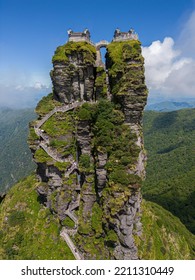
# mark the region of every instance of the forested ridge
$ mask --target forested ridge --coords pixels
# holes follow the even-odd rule
[[[28,126],[29,121],[30,121],[36,117],[33,109],[15,109],[1,108],[0,111],[0,174],[0,193],[4,192],[19,180],[23,177],[28,175],[35,167],[32,161],[32,157],[29,148],[27,144]]]
[[[174,111],[165,113],[161,113],[150,111],[144,113],[144,141],[148,156],[146,172],[147,176],[142,191],[144,197],[148,200],[154,201],[173,213],[175,215],[185,224],[188,229],[195,233],[195,152],[194,148],[195,138],[195,109],[183,109],[185,110]]]

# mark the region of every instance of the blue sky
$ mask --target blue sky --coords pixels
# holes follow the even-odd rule
[[[128,31],[132,26],[138,34],[143,46],[143,54],[145,58],[147,83],[150,90],[150,97],[174,98],[187,97],[195,97],[195,82],[192,74],[195,69],[195,0],[104,0],[95,1],[89,0],[82,1],[50,0],[0,0],[0,104],[7,106],[33,106],[43,94],[49,92],[51,85],[49,72],[52,68],[51,59],[56,47],[63,44],[67,41],[67,31],[70,27],[75,31],[81,31],[86,28],[90,29],[92,41],[96,42],[102,39],[111,40],[115,29],[119,27],[122,31]]]

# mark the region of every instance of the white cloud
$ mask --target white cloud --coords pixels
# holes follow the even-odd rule
[[[51,90],[50,87],[42,85],[41,83],[38,83],[32,86],[27,86],[19,85],[13,86],[11,85],[7,86],[0,84],[0,105],[1,107],[22,108],[31,107],[35,107],[38,102],[41,98],[43,96],[49,94],[50,90]]]
[[[34,84],[34,88],[37,89],[41,89],[45,87],[41,82],[37,82]]]
[[[170,37],[166,37],[163,42],[157,41],[153,42],[149,47],[143,47],[142,52],[145,59],[146,81],[151,95],[161,95],[161,96],[174,98],[181,97],[195,97],[195,81],[194,77],[195,69],[195,57],[192,56],[190,51],[195,48],[195,32],[192,27],[193,23],[195,27],[195,13],[192,13],[191,17],[185,25],[182,31],[179,39],[177,43]],[[185,46],[180,43],[183,41],[186,35]]]
[[[10,68],[3,72],[0,69],[0,106],[3,107],[26,108],[24,107],[35,107],[38,102],[42,96],[46,95],[50,92],[51,88],[50,82],[49,75],[47,76],[43,73],[33,73],[29,72],[25,73],[19,70],[20,69]]]

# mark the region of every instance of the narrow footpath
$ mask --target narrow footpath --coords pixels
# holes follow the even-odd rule
[[[65,105],[64,105],[60,107],[56,107],[42,118],[42,119],[38,121],[34,127],[34,130],[36,134],[41,140],[39,144],[39,147],[43,149],[48,155],[56,161],[61,163],[66,162],[70,162],[71,166],[67,169],[65,173],[65,177],[69,177],[69,176],[73,171],[78,170],[78,166],[77,162],[73,159],[73,156],[68,156],[70,157],[64,158],[60,157],[54,150],[49,147],[50,141],[49,142],[49,137],[41,130],[41,126],[52,116],[57,112],[66,112],[70,110],[72,110],[80,106],[86,102],[87,101],[77,102],[77,101],[71,104]],[[65,211],[65,213],[75,224],[75,225],[74,229],[68,229],[64,227],[63,228],[60,233],[60,235],[67,244],[68,245],[76,260],[80,260],[84,259],[79,251],[72,241],[70,237],[70,235],[74,235],[77,233],[78,225],[78,219],[77,217],[72,211],[79,206],[80,202],[80,194],[78,200]],[[94,103],[92,100],[90,103]]]
[[[81,254],[79,252],[77,248],[72,241],[68,233],[67,234],[67,230],[65,228],[61,231],[60,235],[66,242],[74,256],[76,260],[82,260],[83,258]]]

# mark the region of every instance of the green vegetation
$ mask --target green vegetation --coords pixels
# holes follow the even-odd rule
[[[41,99],[37,105],[36,109],[36,113],[41,117],[42,117],[48,113],[52,110],[57,106],[62,106],[62,104],[54,99],[53,97],[53,93],[48,94],[50,95],[45,96]]]
[[[128,173],[121,169],[117,169],[110,173],[110,180],[113,182],[118,183],[124,186],[128,186],[130,183],[133,187],[136,183],[137,187],[140,187],[141,181],[140,177],[137,175],[132,174],[128,174]]]
[[[79,224],[78,233],[74,236],[74,241],[78,246],[84,250],[86,254],[89,254],[91,260],[92,259],[107,259],[109,258],[107,250],[105,246],[104,241],[102,226],[102,210],[100,205],[96,202],[94,204],[92,209],[92,213],[88,213],[88,217],[84,212],[86,220],[85,222],[84,220],[82,214],[83,216],[83,203],[82,200],[79,209]]]
[[[141,45],[139,41],[135,40],[129,40],[131,41],[119,42],[114,42],[110,43],[107,47],[108,52],[106,57],[107,61],[107,66],[109,70],[109,77],[111,89],[113,95],[132,95],[132,91],[142,91],[145,96],[147,96],[147,91],[146,86],[144,81],[144,77],[143,58],[141,54]],[[136,98],[137,101],[137,95]]]
[[[105,244],[104,238],[100,237],[101,238],[97,238],[93,235],[87,235],[87,237],[76,234],[74,238],[75,241],[74,242],[85,251],[86,255],[89,256],[89,259],[100,260],[104,259],[106,260],[110,259],[109,253],[108,253],[106,249]]]
[[[75,157],[75,139],[73,135],[74,125],[74,119],[73,112],[67,112],[65,113],[61,112],[57,112],[46,121],[41,127],[50,138],[50,146],[54,149],[55,149],[57,153],[61,154],[61,156],[66,156],[70,154],[74,155]]]
[[[57,48],[53,57],[52,60],[53,63],[58,62],[70,63],[69,62],[69,56],[73,56],[74,54],[78,55],[81,55],[83,60],[85,64],[93,64],[95,63],[96,55],[96,48],[89,43],[85,42],[69,42],[64,45]]]
[[[143,234],[141,238],[136,237],[136,242],[138,246],[139,256],[142,259],[146,259],[161,260],[168,259],[173,260],[175,259],[180,260],[194,259],[195,255],[195,236],[190,233],[180,221],[180,220],[164,209],[160,206],[154,203],[150,202],[143,201],[142,206],[142,214]]]
[[[124,124],[125,117],[121,109],[125,112],[127,122],[129,109],[129,121],[133,121],[134,111],[140,114],[145,103],[147,94],[144,78],[143,58],[141,54],[140,42],[132,40],[124,42],[114,42],[108,45],[107,62],[114,103],[104,99],[107,93],[106,74],[103,68],[99,67],[93,72],[96,55],[95,47],[85,42],[69,42],[63,46],[58,47],[53,58],[54,68],[58,62],[62,66],[61,77],[66,82],[69,78],[70,96],[75,85],[71,88],[74,75],[79,71],[88,71],[90,83],[90,87],[94,85],[94,94],[99,102],[93,104],[89,102],[70,112],[59,112],[52,115],[41,127],[49,140],[47,144],[59,157],[73,155],[75,159],[79,160],[79,170],[82,186],[76,186],[79,175],[72,174],[67,178],[64,172],[72,163],[56,162],[37,143],[38,138],[33,128],[35,122],[31,123],[29,139],[30,146],[34,153],[35,160],[39,163],[38,169],[44,182],[38,183],[36,177],[32,175],[14,186],[0,205],[0,259],[70,259],[74,258],[67,244],[60,237],[61,227],[75,228],[75,223],[68,217],[64,218],[64,209],[74,202],[77,209],[78,221],[78,231],[75,236],[71,237],[81,251],[85,252],[85,258],[96,259],[113,259],[113,250],[119,241],[119,232],[115,229],[116,223],[122,232],[124,221],[118,217],[124,211],[132,209],[124,208],[131,195],[136,193],[141,185],[141,180],[138,175],[130,174],[134,168],[141,148],[136,145],[137,137],[129,125]],[[149,162],[153,155],[154,163],[151,164],[151,171],[143,189],[146,198],[156,201],[179,216],[192,231],[194,230],[194,192],[193,185],[194,163],[192,157],[192,144],[194,140],[194,120],[184,111],[180,114],[174,113],[155,119],[152,114],[146,122],[146,135],[153,136],[153,140],[148,140],[148,146],[151,151]],[[133,232],[138,249],[139,257],[143,259],[193,259],[195,255],[195,238],[178,219],[158,205],[151,202],[144,202],[142,206],[142,213],[143,235],[139,237],[134,227]],[[36,109],[40,119],[62,103],[56,102],[52,93],[40,101]],[[187,155],[188,165],[184,167],[184,161],[181,155]],[[54,72],[50,74],[54,81],[58,74]],[[41,204],[45,200],[50,209]],[[39,198],[36,191],[37,186],[41,194]],[[135,110],[129,108],[131,104],[135,104]],[[61,101],[61,93],[55,92]],[[175,131],[175,136],[166,136]],[[87,91],[83,96],[89,96]],[[90,155],[84,153],[90,150]],[[76,91],[74,98],[79,95]],[[75,68],[75,61],[79,68]],[[139,122],[139,115],[135,121]],[[79,155],[76,158],[76,149]],[[157,140],[161,146],[156,145]],[[159,135],[164,139],[160,140]]]
[[[1,169],[0,178],[0,193],[2,193],[9,189],[10,187],[23,177],[26,176],[35,169],[35,165],[32,161],[32,157],[31,153],[27,144],[28,126],[29,121],[31,121],[36,118],[36,114],[34,113],[33,109],[29,108],[30,109],[22,109],[18,110],[10,109],[0,109],[0,159],[0,171]]]
[[[8,217],[8,223],[10,227],[13,227],[17,225],[21,226],[25,221],[25,216],[23,211],[13,211],[13,213],[12,211]]]
[[[129,127],[123,124],[124,116],[122,112],[116,108],[114,104],[108,101],[104,100],[100,100],[100,102],[96,104],[84,104],[79,108],[77,110],[77,117],[81,120],[88,120],[91,126],[92,131],[93,135],[93,142],[94,152],[98,154],[98,151],[108,153],[109,159],[108,157],[107,169],[109,173],[117,170],[125,172],[127,167],[130,167],[135,161],[139,153],[139,148],[135,143],[136,137],[135,133],[131,132]]]
[[[95,91],[96,100],[97,99],[104,98],[107,98],[107,90],[106,77],[106,73],[103,67],[97,67],[96,70],[95,89],[94,87]]]
[[[21,181],[10,190],[5,199],[0,205],[0,259],[19,259],[17,260],[34,259],[38,260],[45,259],[51,260],[58,259],[74,259],[74,258],[69,248],[59,235],[60,230],[59,223],[55,216],[51,214],[49,210],[40,204],[37,198],[36,187],[39,185],[34,176],[30,176]]]
[[[86,121],[90,126],[93,137],[92,144],[92,148],[94,157],[97,158],[99,153],[106,153],[108,158],[105,168],[107,172],[108,183],[104,189],[99,203],[95,202],[92,208],[92,213],[83,213],[82,201],[79,210],[79,230],[77,238],[79,240],[79,235],[88,235],[82,247],[86,252],[90,252],[91,256],[97,255],[96,251],[102,243],[102,239],[106,239],[110,250],[113,249],[113,242],[115,242],[116,236],[112,241],[111,236],[108,239],[107,236],[103,237],[103,233],[107,223],[113,219],[112,217],[118,213],[128,199],[133,187],[134,188],[140,188],[140,177],[127,173],[128,168],[131,168],[138,156],[139,152],[139,147],[135,144],[137,137],[134,132],[131,131],[129,127],[123,124],[124,120],[124,114],[111,102],[102,99],[96,104],[85,104],[77,109],[77,118],[82,121]],[[89,182],[88,177],[82,187],[82,192],[93,192],[92,187],[95,174],[93,172],[93,167],[90,166],[90,157],[87,155],[81,155],[79,159],[79,170],[82,172],[91,172],[91,188],[89,188]],[[94,249],[90,243],[97,244]],[[109,233],[110,229],[105,230]],[[97,190],[94,189],[94,195]],[[103,209],[102,205],[106,206]]]
[[[105,188],[103,189],[102,198],[104,202],[104,208],[103,219],[103,223],[107,223],[105,222],[108,221],[111,223],[113,222],[113,218],[122,208],[127,201],[130,195],[132,190],[126,186],[119,184],[111,182],[112,183],[107,184]]]
[[[42,148],[38,148],[40,149],[37,149],[34,155],[35,160],[37,161],[35,162],[46,163],[50,163],[48,162],[52,163],[53,161],[53,160]]]
[[[65,220],[63,220],[62,224],[61,222],[62,226],[63,226],[73,229],[75,226],[74,220],[73,222],[69,217],[66,217]]]
[[[82,169],[83,168],[89,168],[90,166],[90,156],[88,154],[85,154],[81,155],[79,159],[79,163]]]
[[[106,237],[106,242],[109,247],[114,247],[118,241],[118,237],[116,233],[113,229],[112,229],[108,231]]]
[[[54,137],[53,141],[54,140],[58,139],[59,136],[65,135],[73,130],[73,125],[72,112],[68,112],[64,113],[62,112],[58,112],[53,115],[45,122],[41,128],[51,137]]]
[[[55,162],[54,165],[56,167],[61,171],[66,171],[67,169],[70,165],[70,163],[68,162]]]
[[[195,176],[194,178],[195,170],[194,144],[195,142],[195,109],[187,109],[183,110],[164,113],[150,112],[145,112],[144,117],[144,133],[145,145],[148,155],[147,167],[146,172],[147,176],[142,191],[145,198],[159,204],[177,216],[186,226],[190,230],[195,234]]]
[[[33,144],[35,142],[33,141],[39,140],[39,138],[35,132],[35,130],[33,126],[34,122],[33,120],[30,124],[29,132],[28,141],[29,144]]]
[[[103,234],[102,225],[102,209],[98,203],[96,202],[95,202],[92,209],[92,215],[91,222],[92,228],[95,232],[95,234],[97,237],[101,236],[102,232]]]
[[[85,121],[92,121],[94,114],[94,112],[96,105],[87,103],[84,103],[81,107],[77,108],[77,111],[76,118],[78,118],[78,120]]]
[[[74,258],[70,250],[66,244],[59,236],[60,227],[58,221],[50,211],[39,203],[37,199],[36,187],[39,185],[34,176],[30,176],[16,185],[9,191],[4,201],[0,205],[0,259],[46,259],[50,260],[55,259],[72,259]],[[177,218],[161,207],[151,202],[143,202],[142,211],[143,234],[142,238],[136,238],[136,242],[138,246],[140,259],[194,259],[195,237],[189,232],[186,229]],[[101,235],[102,214],[101,209],[97,203],[95,203],[92,212],[92,227],[96,234],[95,236],[90,236],[84,238],[77,234],[74,241],[79,245],[95,259],[108,259],[112,258],[112,254],[109,256],[105,249],[105,240],[109,246],[111,251],[118,238],[112,229],[107,232],[106,240]],[[70,227],[74,227],[73,222],[68,219],[63,222]]]
[[[116,63],[115,67],[120,67],[121,62],[122,63],[121,67],[124,67],[125,61],[132,60],[138,61],[138,62],[142,61],[143,63],[143,58],[141,55],[141,43],[137,40],[128,40],[130,41],[113,42],[111,43],[107,46],[108,54],[112,61]],[[118,68],[122,70],[124,68]]]

